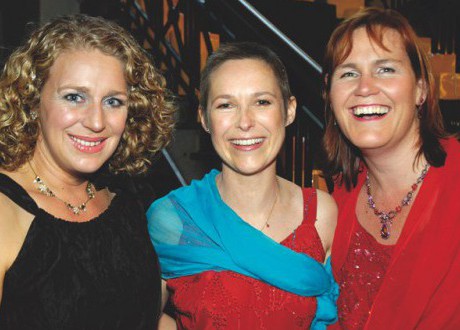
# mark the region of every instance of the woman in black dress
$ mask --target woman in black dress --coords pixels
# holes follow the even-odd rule
[[[0,329],[153,329],[156,325],[160,303],[160,279],[156,255],[149,241],[144,212],[135,195],[122,188],[111,188],[98,184],[101,174],[106,170],[113,174],[139,174],[147,171],[151,157],[169,141],[173,125],[174,111],[166,90],[164,79],[156,70],[143,50],[127,32],[115,24],[99,18],[77,15],[57,19],[36,30],[25,44],[12,54],[6,64],[0,84]]]

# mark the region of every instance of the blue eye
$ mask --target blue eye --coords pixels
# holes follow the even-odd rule
[[[126,104],[125,103],[124,101],[114,97],[110,97],[104,101],[104,104],[109,106],[112,107],[117,108],[122,106]]]
[[[70,93],[65,95],[64,94],[64,99],[70,102],[75,103],[80,103],[84,101],[84,97],[77,93]]]

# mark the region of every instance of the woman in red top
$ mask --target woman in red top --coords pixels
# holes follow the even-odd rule
[[[371,8],[363,10],[341,24],[333,33],[327,47],[324,71],[324,91],[327,125],[324,141],[332,171],[337,180],[334,194],[339,207],[339,218],[332,251],[332,265],[342,292],[338,301],[340,327],[346,329],[460,329],[460,286],[458,280],[460,272],[460,204],[456,199],[460,182],[460,144],[453,138],[447,138],[436,98],[433,79],[426,56],[418,44],[416,35],[404,17],[394,11]]]
[[[278,57],[267,47],[253,43],[225,44],[211,55],[202,74],[200,113],[202,126],[211,136],[213,144],[223,163],[221,172],[213,170],[201,180],[192,181],[191,185],[174,191],[152,204],[148,211],[149,233],[159,256],[163,275],[174,311],[175,322],[180,329],[322,329],[336,320],[335,294],[337,290],[331,275],[322,264],[326,261],[335,227],[336,207],[332,197],[326,193],[310,188],[303,189],[291,182],[276,175],[276,159],[284,140],[286,126],[295,119],[296,100],[290,92],[285,69]],[[161,321],[162,327],[167,319],[165,314]]]

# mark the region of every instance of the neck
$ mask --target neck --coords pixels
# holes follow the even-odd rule
[[[82,175],[78,175],[77,173],[72,173],[64,170],[54,162],[50,161],[50,157],[45,157],[43,152],[37,149],[34,154],[33,158],[30,160],[30,164],[33,170],[38,176],[57,191],[62,191],[68,189],[72,189],[80,186],[84,186],[88,183],[88,178]]]
[[[257,214],[266,209],[279,193],[279,184],[275,170],[275,166],[268,168],[260,173],[249,175],[244,175],[236,172],[228,168],[224,165],[221,175],[217,179],[217,185],[222,199],[232,208],[236,210],[243,210],[244,213],[253,214]],[[281,198],[278,195],[278,200]]]
[[[385,191],[394,191],[400,189],[407,189],[407,186],[413,183],[420,174],[427,162],[423,154],[417,160],[418,146],[417,142],[413,141],[405,146],[400,146],[398,149],[388,153],[369,150],[363,151],[363,157],[366,163],[372,183],[377,189],[381,189]]]

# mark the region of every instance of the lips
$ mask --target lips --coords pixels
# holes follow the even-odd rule
[[[261,143],[265,139],[261,138],[255,138],[251,139],[237,139],[231,140],[231,143],[235,145],[242,146],[250,146]]]
[[[79,137],[73,135],[69,135],[70,139],[75,147],[80,151],[88,153],[94,153],[98,152],[103,149],[103,147],[105,144],[106,138],[100,137],[94,138],[96,137],[83,137],[79,136]]]
[[[384,116],[390,111],[389,107],[380,105],[370,105],[366,106],[356,106],[352,108],[352,111],[353,115],[359,118],[374,117],[380,117]]]
[[[260,148],[265,140],[265,138],[248,138],[244,139],[231,139],[230,142],[233,146],[235,149],[246,152],[256,150]]]

